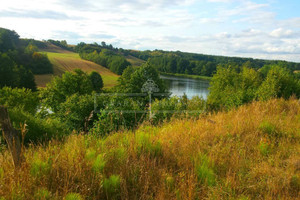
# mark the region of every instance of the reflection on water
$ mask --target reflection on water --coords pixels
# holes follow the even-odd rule
[[[172,94],[171,96],[181,96],[185,93],[190,100],[193,96],[197,96],[201,97],[201,96],[205,99],[207,99],[209,83],[208,81],[196,79],[187,78],[171,76],[161,75],[160,77],[164,80],[167,85],[169,90]]]

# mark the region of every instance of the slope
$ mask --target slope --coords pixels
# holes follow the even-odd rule
[[[68,71],[72,71],[77,68],[78,68],[86,72],[96,71],[96,72],[100,73],[103,79],[104,85],[104,87],[111,87],[117,84],[117,80],[119,76],[115,74],[108,69],[95,63],[81,59],[78,53],[71,52],[51,44],[50,43],[46,49],[42,49],[42,53],[43,52],[47,54],[50,61],[53,65],[54,69],[54,74],[38,75],[35,76],[37,85],[40,87],[43,87],[52,79],[53,75],[56,76],[61,76],[64,72]]]
[[[67,193],[77,192],[84,199],[251,199],[299,199],[300,195],[300,131],[300,105],[297,99],[291,99],[287,101],[282,99],[275,99],[267,102],[255,102],[232,111],[202,116],[198,119],[175,119],[158,127],[143,125],[138,130],[116,133],[103,138],[97,138],[94,134],[89,135],[73,134],[63,142],[53,141],[47,147],[40,145],[27,148],[24,154],[26,161],[17,175],[12,167],[11,154],[6,150],[0,154],[0,168],[4,185],[0,189],[0,195],[7,199],[23,195],[21,199],[34,199],[33,194],[42,189],[55,199],[63,199]]]

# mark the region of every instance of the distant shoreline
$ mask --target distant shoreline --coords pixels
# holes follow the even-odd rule
[[[162,75],[173,76],[186,78],[190,78],[194,79],[203,80],[209,81],[213,78],[212,77],[204,76],[196,75],[180,74],[176,73],[172,73],[158,72]]]

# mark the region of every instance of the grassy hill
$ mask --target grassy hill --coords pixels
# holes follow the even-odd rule
[[[235,110],[202,116],[198,119],[175,119],[158,127],[144,124],[138,130],[116,133],[102,139],[91,135],[78,135],[74,134],[66,138],[65,142],[53,141],[46,146],[39,145],[27,148],[24,154],[26,159],[20,171],[13,171],[11,155],[5,149],[0,155],[0,195],[7,199],[62,199],[68,195],[67,199],[241,199],[300,199],[300,105],[297,99],[284,100],[277,99],[266,102],[256,102],[241,107]],[[76,196],[82,198],[69,198]]]
[[[51,79],[53,75],[58,76],[62,75],[65,71],[72,71],[77,68],[78,68],[86,72],[96,71],[96,72],[100,73],[103,79],[104,85],[104,87],[111,87],[117,84],[117,80],[119,76],[112,72],[108,69],[95,63],[81,59],[78,53],[71,52],[51,44],[50,43],[46,49],[42,49],[42,52],[47,53],[48,57],[54,68],[54,74],[38,75],[35,76],[37,85],[40,87],[44,87]]]

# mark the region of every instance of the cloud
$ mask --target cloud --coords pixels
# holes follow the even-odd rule
[[[10,10],[0,11],[0,17],[15,18],[27,18],[46,19],[52,19],[61,20],[70,19],[70,17],[64,13],[58,12],[53,11],[49,10],[42,11],[38,10],[13,10],[15,11]],[[74,19],[73,17],[72,19]]]

